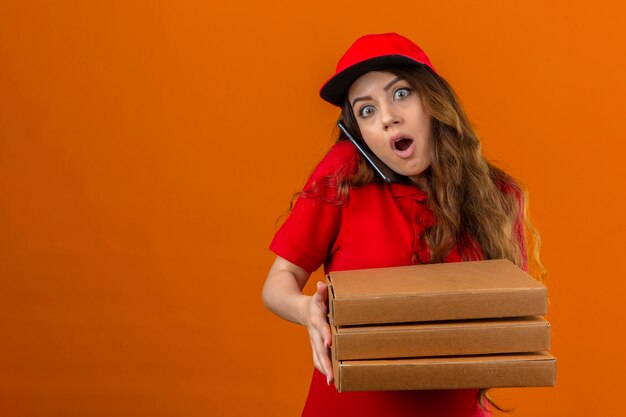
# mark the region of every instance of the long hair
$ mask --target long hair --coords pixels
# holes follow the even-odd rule
[[[432,163],[425,173],[424,191],[428,194],[429,204],[437,220],[436,224],[425,231],[425,240],[431,252],[431,263],[441,263],[457,244],[465,260],[476,259],[476,244],[486,259],[508,259],[521,268],[526,269],[539,280],[543,281],[545,273],[538,256],[540,239],[527,214],[528,200],[526,192],[514,178],[487,161],[483,155],[480,141],[473,129],[452,87],[441,77],[425,66],[412,67],[394,67],[382,70],[392,73],[405,80],[412,86],[422,101],[425,111],[430,115],[433,146]],[[356,172],[352,175],[338,179],[339,192],[346,196],[350,187],[364,185],[377,179],[366,161],[360,160]],[[359,128],[350,103],[345,100],[339,120],[353,133],[359,133]],[[348,140],[340,131],[338,141]]]
[[[425,171],[426,180],[422,186],[428,195],[429,204],[437,220],[436,224],[425,231],[425,239],[431,252],[431,263],[441,263],[457,244],[465,260],[477,259],[477,244],[485,259],[508,259],[543,283],[546,274],[539,258],[540,237],[530,220],[528,213],[528,195],[525,189],[512,177],[486,160],[482,152],[481,143],[451,86],[441,77],[425,66],[413,67],[394,67],[382,70],[392,73],[407,81],[419,96],[426,112],[430,115],[433,149],[431,166]],[[339,201],[344,201],[348,196],[349,187],[366,185],[377,179],[368,163],[361,158],[354,174],[337,178]],[[357,138],[361,137],[356,119],[348,99],[343,104],[340,120]],[[506,412],[511,411],[503,408],[492,400],[487,389],[479,389],[477,402],[485,409],[487,403],[498,410]],[[348,140],[340,131],[338,141]]]

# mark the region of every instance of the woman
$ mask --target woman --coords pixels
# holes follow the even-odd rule
[[[525,216],[525,198],[520,187],[510,176],[488,163],[482,154],[480,143],[450,86],[437,74],[425,53],[411,41],[395,33],[361,36],[338,62],[336,73],[325,83],[320,92],[322,99],[342,108],[340,120],[349,132],[401,177],[398,182],[388,183],[380,180],[352,143],[342,134],[311,175],[290,214],[270,245],[277,257],[269,272],[263,291],[264,305],[281,317],[306,326],[309,333],[315,369],[303,416],[491,416],[481,389],[421,391],[351,392],[338,394],[332,383],[333,375],[329,352],[331,333],[326,317],[327,286],[319,281],[314,296],[303,295],[301,291],[312,272],[324,264],[326,273],[332,271],[486,259],[507,258],[526,270],[528,266],[524,226],[533,231]],[[540,266],[535,252],[532,261]]]

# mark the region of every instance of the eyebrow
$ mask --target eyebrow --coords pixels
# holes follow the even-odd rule
[[[393,79],[383,87],[383,90],[386,91],[393,85],[399,81],[403,80],[402,79],[401,77],[397,77]],[[358,97],[353,100],[352,104],[353,108],[358,101],[366,100],[370,100],[373,98],[370,96],[361,96],[363,97]]]

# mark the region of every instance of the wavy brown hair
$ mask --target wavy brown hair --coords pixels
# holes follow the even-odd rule
[[[394,67],[381,70],[392,73],[408,82],[422,101],[425,111],[430,115],[433,146],[432,164],[425,173],[426,179],[422,186],[429,197],[429,204],[438,222],[425,231],[425,239],[431,251],[431,263],[442,263],[455,245],[459,245],[465,260],[477,259],[478,253],[473,243],[477,244],[485,259],[508,259],[542,281],[545,275],[544,269],[539,259],[539,236],[529,219],[527,212],[528,202],[527,193],[515,179],[487,161],[483,155],[481,143],[451,86],[441,77],[425,66],[412,67]],[[360,159],[356,173],[338,179],[340,193],[347,199],[349,187],[365,185],[377,179],[366,161]],[[345,100],[339,120],[357,137],[361,137],[356,119],[349,101]],[[348,140],[340,131],[338,141]]]
[[[481,143],[451,86],[441,77],[425,66],[413,67],[396,67],[380,70],[389,72],[407,81],[419,96],[426,112],[430,115],[433,146],[432,164],[425,173],[426,181],[421,185],[428,196],[430,206],[437,220],[436,224],[425,231],[425,239],[431,251],[431,263],[441,263],[457,244],[465,260],[477,259],[480,253],[474,245],[474,241],[486,259],[508,259],[521,268],[528,270],[539,281],[544,281],[545,271],[539,258],[540,239],[528,216],[528,196],[526,190],[512,177],[486,160],[482,151]],[[361,186],[377,180],[368,163],[361,158],[354,173],[334,178],[338,183],[338,201],[346,201],[350,187]],[[356,119],[348,99],[343,104],[340,120],[355,137],[361,137]],[[486,403],[501,411],[509,411],[496,404],[490,397],[487,389],[480,389],[478,395],[479,404],[484,408]],[[338,141],[348,140],[340,131]]]

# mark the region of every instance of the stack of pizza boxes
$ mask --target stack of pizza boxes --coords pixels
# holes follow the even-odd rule
[[[507,260],[480,261],[334,272],[327,275],[329,290],[329,320],[333,335],[331,351],[336,387],[339,391],[394,390],[553,386],[555,382],[556,359],[548,353],[550,345],[550,324],[541,316],[547,313],[546,287]]]

